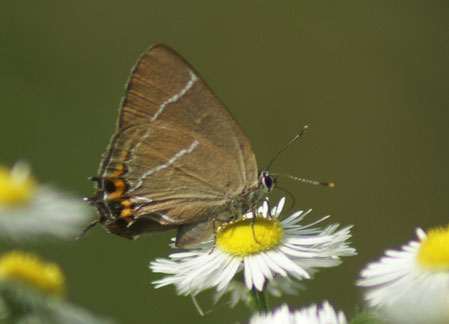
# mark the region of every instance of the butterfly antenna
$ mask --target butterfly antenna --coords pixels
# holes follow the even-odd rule
[[[283,152],[289,147],[304,134],[308,127],[306,124],[301,131],[294,137],[283,147],[277,152],[268,165],[266,169],[268,171],[273,163],[282,152]]]
[[[289,178],[293,180],[297,181],[314,185],[319,185],[331,188],[333,188],[335,187],[335,183],[333,182],[323,182],[315,180],[307,179],[294,176],[286,174],[273,173],[272,175],[275,176],[281,176]]]

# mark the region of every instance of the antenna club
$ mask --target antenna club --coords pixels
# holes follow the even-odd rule
[[[307,125],[305,125],[303,129],[304,131],[308,130],[309,126]]]
[[[329,182],[328,185],[329,188],[334,188],[335,187],[335,183],[333,182]]]

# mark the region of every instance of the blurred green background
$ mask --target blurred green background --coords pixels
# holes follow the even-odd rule
[[[93,184],[86,179],[96,173],[100,158],[115,128],[118,108],[129,72],[142,52],[151,44],[163,42],[177,50],[194,66],[233,113],[252,142],[260,167],[264,167],[279,148],[307,123],[311,130],[276,161],[273,170],[300,176],[336,181],[335,190],[311,186],[284,179],[278,183],[296,196],[296,209],[314,209],[309,221],[331,213],[330,223],[355,224],[352,241],[359,253],[338,267],[320,271],[313,280],[306,282],[308,289],[295,297],[271,300],[273,305],[286,300],[294,307],[328,299],[350,317],[356,307],[363,307],[360,291],[353,286],[360,269],[368,261],[379,257],[384,249],[399,246],[414,237],[414,229],[419,226],[425,229],[448,223],[449,137],[449,1],[105,1],[79,0],[75,2],[61,1],[3,1],[0,5],[0,70],[2,163],[10,164],[19,159],[29,160],[39,180],[56,185],[80,196],[93,195]],[[78,241],[27,247],[59,263],[68,277],[68,299],[92,311],[117,319],[119,323],[215,323],[246,322],[249,313],[243,305],[229,311],[224,299],[206,316],[200,317],[189,298],[176,296],[173,287],[155,290],[150,283],[159,277],[148,270],[148,261],[168,254],[167,241],[174,233],[147,236],[133,242],[107,234],[99,225]],[[209,294],[205,294],[198,299],[205,312],[212,308]]]

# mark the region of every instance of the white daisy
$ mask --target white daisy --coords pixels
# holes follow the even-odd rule
[[[275,324],[279,323],[292,324],[346,324],[347,321],[343,312],[341,311],[337,311],[331,306],[329,302],[325,301],[321,308],[314,305],[291,312],[286,304],[283,305],[273,312],[265,314],[257,314],[251,317],[249,324]]]
[[[1,322],[10,323],[42,323],[101,324],[112,323],[96,316],[76,306],[64,301],[65,276],[57,263],[45,261],[35,254],[16,250],[0,254],[0,306]]]
[[[415,230],[419,241],[412,241],[403,246],[401,250],[387,250],[382,258],[378,261],[368,264],[361,272],[358,286],[366,287],[365,298],[368,304],[379,311],[388,319],[392,320],[396,323],[449,323],[449,227],[430,230],[427,234],[421,229]]]
[[[74,238],[81,230],[84,225],[91,217],[89,208],[80,199],[72,197],[58,190],[43,185],[39,185],[31,175],[29,166],[22,162],[18,162],[10,169],[0,166],[0,240],[17,241],[47,238]]]
[[[268,211],[268,205],[266,201],[258,210],[257,216],[254,220],[251,213],[246,214],[239,220],[228,223],[217,230],[215,245],[213,239],[203,243],[200,247],[183,252],[174,253],[167,259],[158,259],[150,263],[150,268],[155,272],[169,274],[165,278],[155,281],[156,288],[174,284],[179,294],[186,295],[191,294],[195,295],[201,291],[210,288],[215,288],[219,294],[226,290],[236,274],[242,271],[244,284],[248,290],[255,289],[262,292],[268,282],[279,276],[297,280],[310,279],[312,274],[320,267],[332,267],[340,264],[342,256],[355,255],[355,250],[349,246],[350,226],[337,230],[338,225],[330,225],[324,229],[311,227],[328,217],[325,217],[314,223],[306,225],[298,225],[309,212],[304,213],[300,210],[283,220],[278,220],[286,199],[282,199],[277,206],[272,209],[270,218]]]
[[[18,250],[14,250],[0,255],[0,283],[9,282],[17,282],[41,292],[48,294],[61,294],[65,289],[65,278],[63,273],[60,268],[56,263],[44,261],[34,254],[25,252]]]

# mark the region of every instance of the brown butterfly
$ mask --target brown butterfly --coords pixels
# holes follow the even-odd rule
[[[177,229],[176,245],[182,247],[198,243],[211,236],[218,223],[234,219],[244,212],[252,211],[274,185],[274,181],[267,171],[258,172],[255,156],[248,139],[232,115],[189,64],[169,47],[159,44],[148,48],[132,71],[121,106],[117,130],[102,160],[98,176],[91,178],[98,184],[96,196],[88,199],[97,209],[100,217],[91,223],[85,231],[100,221],[110,233],[131,239],[143,233]]]

